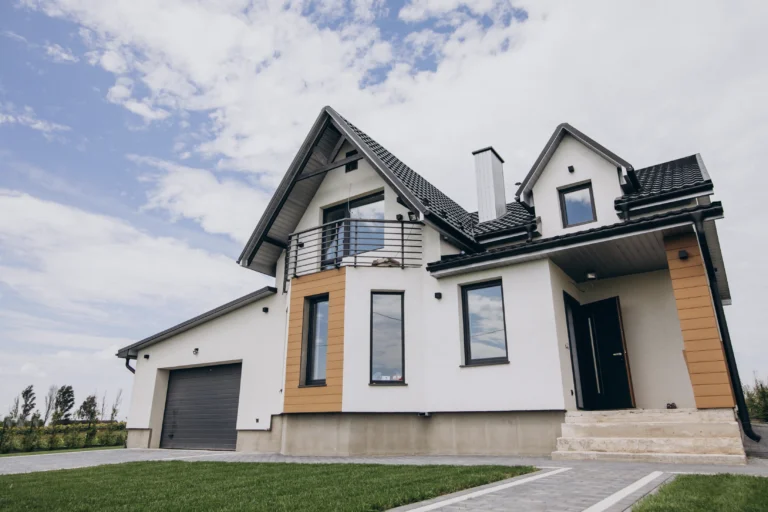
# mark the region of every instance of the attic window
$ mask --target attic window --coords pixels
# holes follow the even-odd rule
[[[563,227],[571,227],[596,221],[596,215],[591,181],[586,183],[569,187],[559,190]]]
[[[357,169],[358,167],[358,160],[351,162],[345,164],[345,172],[349,172]],[[345,158],[348,158],[354,156],[358,154],[357,150],[353,150],[345,153]]]

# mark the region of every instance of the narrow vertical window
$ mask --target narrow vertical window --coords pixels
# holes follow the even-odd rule
[[[358,161],[352,161],[354,162],[349,162],[345,164],[345,172],[349,172],[357,169],[358,167]],[[357,150],[353,150],[345,153],[345,158],[348,158],[354,156],[358,154]]]
[[[321,296],[308,299],[307,329],[306,374],[305,385],[321,385],[326,383],[326,368],[327,352],[328,330],[328,310],[329,303],[328,296]]]
[[[559,190],[563,223],[563,227],[567,227],[594,222],[596,218],[591,182]]]
[[[400,292],[373,292],[371,296],[371,368],[370,383],[375,384],[404,384],[404,294]]]
[[[502,284],[500,280],[489,282],[462,286],[462,301],[464,332],[465,364],[469,366],[475,364],[508,363]]]

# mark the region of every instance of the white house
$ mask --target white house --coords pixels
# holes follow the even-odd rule
[[[568,124],[559,125],[510,202],[504,195],[503,160],[492,147],[474,152],[479,212],[466,211],[331,108],[323,108],[239,258],[241,267],[275,277],[275,284],[118,351],[135,377],[129,421],[129,447],[233,449],[290,454],[552,454],[558,458],[583,458],[744,462],[740,428],[752,437],[723,309],[731,298],[714,221],[724,216],[721,203],[710,201],[714,186],[699,154],[640,170]]]

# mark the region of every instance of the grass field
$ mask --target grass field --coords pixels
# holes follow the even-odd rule
[[[16,452],[12,453],[0,454],[0,457],[27,456],[32,455],[57,454],[60,453],[66,453],[87,451],[104,450],[123,449],[123,446],[110,446],[106,447],[99,447],[83,448],[71,449],[49,450],[41,450],[29,452]]]
[[[768,510],[768,478],[742,475],[682,475],[660,488],[658,493],[647,497],[634,507],[632,512],[763,512]]]
[[[35,510],[99,511],[107,510],[180,511],[234,511],[245,510],[268,511],[377,511],[419,501],[535,471],[532,467],[480,466],[413,466],[334,464],[241,463],[167,461],[163,462],[137,462],[80,469],[0,476],[0,510],[28,511]]]

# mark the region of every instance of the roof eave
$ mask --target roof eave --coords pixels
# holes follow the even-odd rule
[[[632,208],[633,207],[652,204],[658,202],[699,193],[703,195],[714,190],[711,180],[708,180],[695,185],[683,187],[666,192],[627,200],[622,197],[618,198],[614,201],[615,210],[622,211],[626,207]]]
[[[273,287],[267,286],[195,317],[123,348],[119,349],[116,355],[118,358],[135,359],[139,350],[163,341],[177,335],[246,306],[277,293],[277,289]]]

